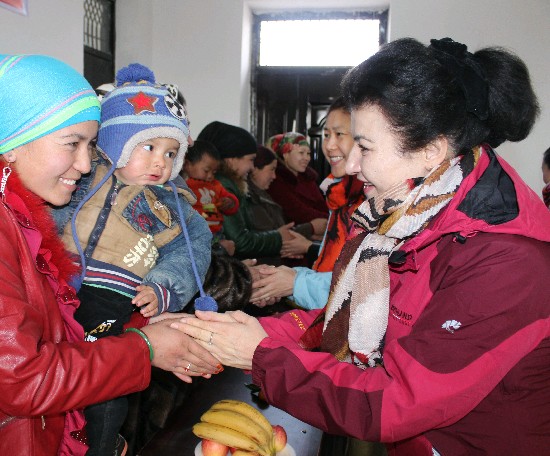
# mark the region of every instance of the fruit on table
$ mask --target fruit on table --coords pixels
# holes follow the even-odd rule
[[[223,444],[216,441],[207,439],[203,439],[201,442],[201,450],[203,456],[226,456],[229,449],[229,447]]]
[[[231,454],[234,456],[259,456],[259,453],[254,452],[250,452],[238,449]]]
[[[272,428],[271,424],[263,414],[258,410],[245,402],[234,400],[227,399],[216,402],[211,408],[213,410],[217,410],[221,409],[234,411],[242,414],[246,416],[261,426],[268,434],[272,434]]]
[[[231,429],[245,433],[248,437],[260,446],[268,448],[272,447],[273,433],[270,428],[269,432],[259,424],[248,417],[238,412],[232,410],[216,409],[210,409],[201,416],[201,421],[225,426]]]
[[[262,456],[271,456],[274,454],[264,448],[260,448],[255,442],[242,432],[236,431],[227,427],[212,423],[199,422],[194,425],[192,429],[193,433],[200,438],[204,439],[213,440],[227,446],[254,452],[254,451],[258,452]]]
[[[238,454],[252,456],[256,454],[260,456],[272,456],[276,455],[274,436],[274,430],[271,424],[260,411],[245,402],[234,400],[223,400],[216,403],[201,416],[201,421],[193,426],[193,433],[200,438],[204,439],[213,440],[233,449]]]
[[[287,435],[285,429],[280,425],[274,425],[273,427],[274,439],[274,448],[276,452],[278,452],[282,451],[285,447],[287,443]]]

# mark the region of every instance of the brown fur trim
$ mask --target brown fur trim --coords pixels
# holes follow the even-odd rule
[[[238,176],[236,172],[226,164],[225,160],[221,160],[220,167],[218,173],[225,176],[234,182],[241,193],[246,196],[249,194],[247,180],[242,178]]]

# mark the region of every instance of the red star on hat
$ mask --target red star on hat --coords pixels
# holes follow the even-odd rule
[[[156,112],[155,105],[159,97],[149,96],[142,92],[140,92],[132,97],[126,100],[134,107],[134,113],[139,114],[144,111],[155,113]]]

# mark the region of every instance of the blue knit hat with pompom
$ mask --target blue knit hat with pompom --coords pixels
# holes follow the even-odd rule
[[[155,83],[154,73],[147,67],[138,63],[134,63],[119,70],[116,76],[116,88],[104,96],[101,103],[101,120],[97,142],[97,147],[118,168],[126,166],[135,147],[142,142],[159,137],[175,139],[181,144],[174,161],[170,179],[177,177],[182,166],[188,145],[189,128],[185,108],[177,99],[177,95],[172,87]]]
[[[187,245],[193,271],[201,295],[195,301],[195,309],[216,311],[218,307],[216,302],[212,297],[205,294],[197,269],[192,248],[176,186],[172,180],[177,177],[182,167],[185,153],[187,149],[189,132],[187,115],[184,107],[178,100],[178,88],[173,85],[161,85],[156,83],[153,71],[140,64],[132,64],[118,71],[116,78],[116,87],[104,95],[101,102],[101,124],[98,134],[97,147],[112,163],[110,171],[88,193],[78,204],[71,219],[72,234],[81,260],[82,270],[81,276],[72,284],[78,289],[84,279],[86,270],[86,256],[78,239],[76,227],[77,214],[83,206],[112,175],[115,169],[126,166],[135,147],[142,142],[155,138],[172,138],[180,142],[180,148],[174,161],[172,171],[168,185],[173,191],[180,223]]]

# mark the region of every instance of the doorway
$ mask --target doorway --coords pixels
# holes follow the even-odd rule
[[[388,10],[380,12],[329,13],[267,14],[254,16],[253,39],[253,64],[251,80],[251,131],[259,143],[265,144],[268,138],[279,133],[294,131],[304,134],[310,143],[312,158],[310,165],[318,173],[320,181],[329,173],[330,167],[326,161],[322,152],[323,129],[328,107],[340,94],[340,84],[343,77],[352,66],[260,66],[260,29],[262,21],[282,20],[280,21],[298,20],[357,19],[378,21],[378,36],[374,36],[376,49],[387,41],[387,26]],[[332,36],[330,40],[337,40]]]

